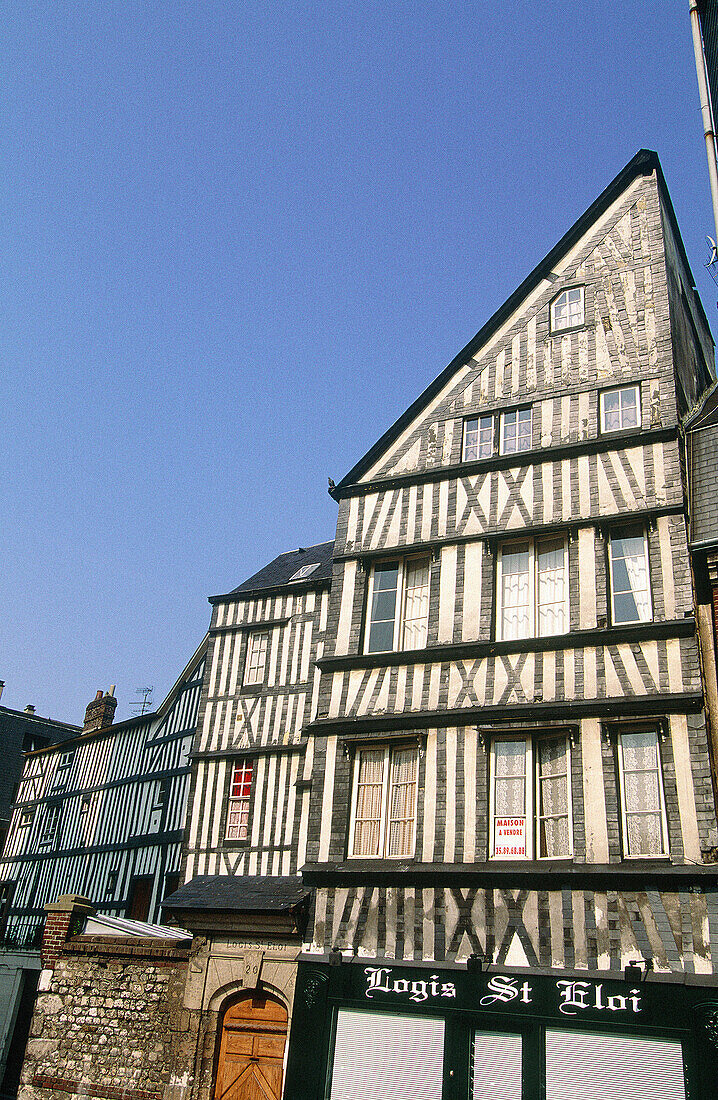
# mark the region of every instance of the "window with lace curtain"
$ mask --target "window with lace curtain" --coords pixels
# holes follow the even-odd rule
[[[615,388],[601,393],[599,403],[600,409],[601,431],[605,433],[623,431],[641,426],[641,409],[640,386],[636,384],[628,386]]]
[[[533,419],[531,406],[529,406],[501,413],[500,422],[500,454],[505,455],[530,450],[532,446]]]
[[[567,566],[567,553],[565,540],[559,536],[538,540],[529,539],[505,544],[499,548],[497,571],[498,577],[497,638],[506,640],[548,636],[567,632],[569,628]]]
[[[571,807],[570,748],[568,737],[561,735],[536,738],[526,737],[496,738],[491,747],[490,830],[490,856],[503,859],[562,858],[571,857],[573,849]]]
[[[369,653],[423,648],[427,642],[430,567],[429,554],[377,564],[372,570],[369,588],[365,651]]]
[[[584,287],[579,286],[568,288],[559,294],[553,301],[550,308],[550,324],[551,332],[558,332],[578,327],[584,325]]]
[[[648,549],[645,531],[640,525],[612,531],[609,538],[609,552],[612,623],[617,624],[644,622],[651,621],[652,617]]]
[[[620,733],[618,737],[618,760],[624,857],[654,857],[668,855],[667,828],[658,734],[655,728],[633,732]]]
[[[355,759],[349,844],[349,855],[353,857],[409,857],[414,854],[418,773],[418,747],[405,746],[358,749]]]
[[[494,413],[465,419],[463,427],[462,456],[462,461],[469,461],[491,457],[495,449],[495,435],[496,419]]]

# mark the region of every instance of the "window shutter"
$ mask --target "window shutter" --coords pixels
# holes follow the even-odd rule
[[[476,1032],[474,1037],[472,1067],[472,1100],[522,1100],[522,1039],[520,1034],[484,1032]]]
[[[568,1031],[546,1030],[546,1100],[634,1100],[686,1100],[681,1044],[677,1042],[630,1037],[625,1035],[591,1034]]]
[[[444,1032],[444,1021],[431,1018],[340,1010],[338,1014],[330,1100],[416,1100],[441,1100],[442,1090]]]

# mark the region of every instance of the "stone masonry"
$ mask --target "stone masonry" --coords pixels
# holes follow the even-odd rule
[[[21,1100],[57,1100],[68,1093],[107,1099],[161,1100],[170,1082],[170,1067],[190,1023],[180,1007],[191,947],[186,940],[75,935],[60,947],[52,943],[52,956],[45,956],[53,969],[46,967],[41,978],[19,1093]],[[48,929],[53,930],[54,923],[50,914]]]

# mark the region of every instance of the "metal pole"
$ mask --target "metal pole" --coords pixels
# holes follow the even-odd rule
[[[707,155],[708,165],[716,238],[718,241],[718,165],[716,155],[716,145],[713,118],[708,83],[704,50],[700,24],[697,0],[690,0],[690,9],[694,49]]]

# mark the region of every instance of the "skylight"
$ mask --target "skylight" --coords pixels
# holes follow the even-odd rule
[[[302,580],[310,576],[315,570],[319,568],[320,562],[308,564],[303,566],[299,569],[289,578],[289,582]]]

